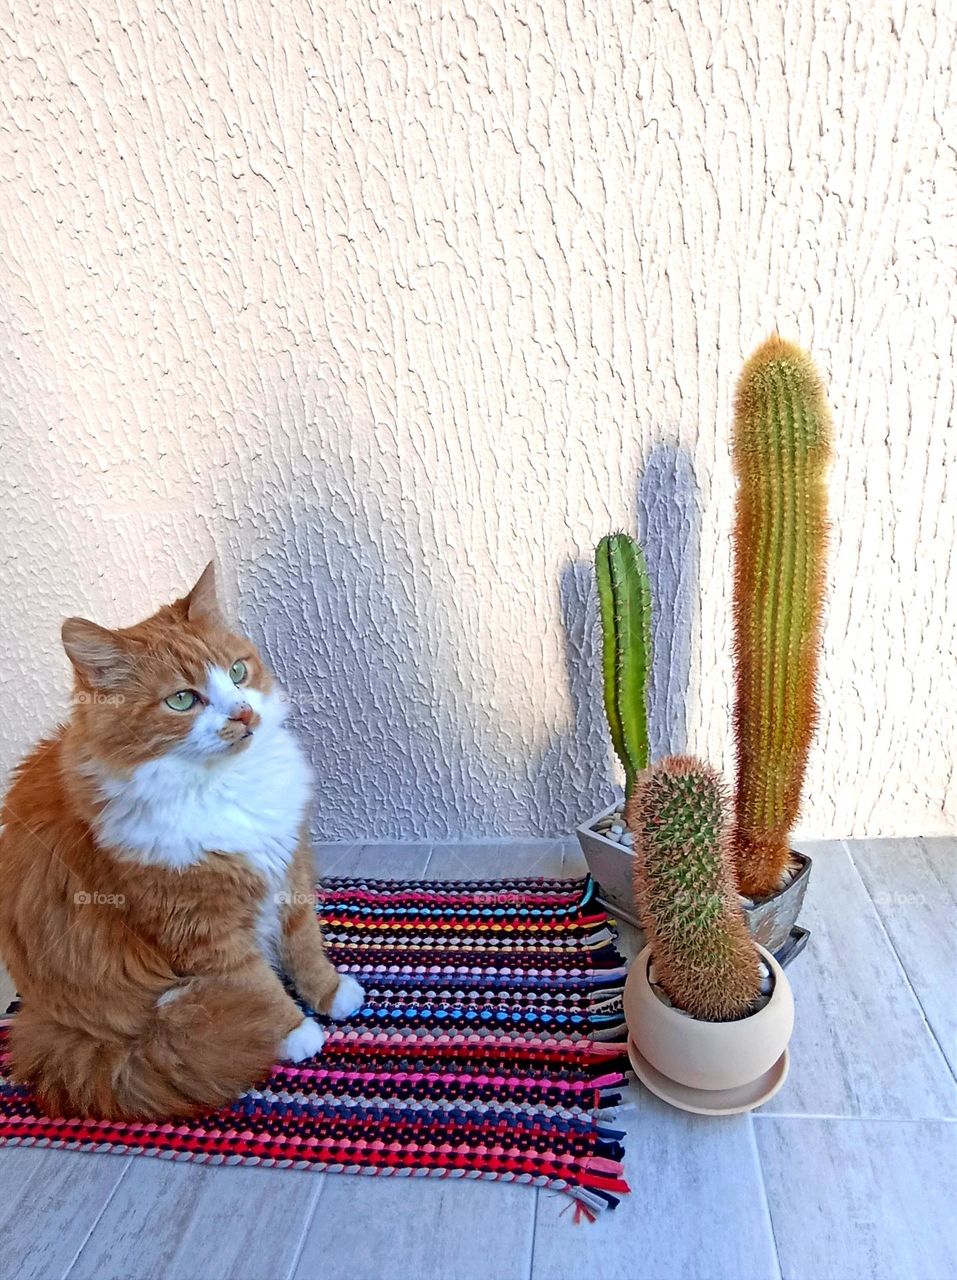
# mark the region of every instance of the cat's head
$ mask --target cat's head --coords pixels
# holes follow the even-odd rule
[[[62,624],[62,642],[74,669],[74,723],[83,734],[88,751],[105,764],[126,769],[171,753],[203,763],[226,759],[246,749],[257,734],[266,734],[283,720],[284,698],[250,640],[232,633],[223,620],[216,597],[214,567],[209,564],[190,593],[132,627],[110,630],[81,618],[69,618]]]

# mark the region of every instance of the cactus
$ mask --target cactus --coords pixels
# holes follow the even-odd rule
[[[748,934],[735,889],[727,798],[723,784],[714,770],[689,757],[670,757],[654,765],[640,777],[627,804],[625,818],[635,837],[634,889],[637,912],[651,949],[658,980],[675,1005],[702,1021],[729,1021],[746,1015],[760,993],[759,955]]]
[[[651,671],[651,615],[649,578],[644,558],[639,545],[624,532],[603,537],[596,550],[596,570],[603,637],[604,702],[614,748],[624,768],[627,796],[631,792],[636,774],[648,766],[647,694]]]
[[[736,391],[733,452],[738,483],[734,540],[734,641],[736,665],[735,729],[737,768],[733,843],[741,892],[759,900],[779,888],[789,857],[789,835],[797,816],[809,748],[816,720],[816,675],[822,607],[826,534],[826,495],[824,477],[831,447],[831,420],[820,379],[807,353],[774,335],[755,352],[745,366]]]

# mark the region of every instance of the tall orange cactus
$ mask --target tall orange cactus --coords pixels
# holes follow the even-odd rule
[[[831,450],[831,419],[822,383],[808,354],[774,334],[752,355],[741,374],[736,393],[733,451],[738,482],[734,536],[734,637],[736,664],[735,730],[737,761],[734,846],[740,891],[759,900],[778,889],[789,858],[789,837],[798,812],[809,749],[817,717],[816,686],[823,595],[826,536],[825,473]]]

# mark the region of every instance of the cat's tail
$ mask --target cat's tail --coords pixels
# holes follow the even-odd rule
[[[32,1086],[43,1109],[51,1114],[125,1120],[183,1117],[226,1105],[248,1088],[264,1079],[275,1061],[283,1030],[276,1027],[276,1004],[267,995],[217,978],[195,978],[160,997],[141,1032],[135,1036],[105,1035],[85,1029],[26,1003],[15,1013],[9,1035],[13,1077]]]

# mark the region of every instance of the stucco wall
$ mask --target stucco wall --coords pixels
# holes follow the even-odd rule
[[[821,727],[808,779],[808,834],[935,833],[955,826],[953,662],[955,614],[954,268],[953,19],[932,2],[530,3],[216,0],[160,6],[101,0],[4,1],[0,23],[0,422],[0,764],[6,769],[63,705],[68,679],[56,632],[67,612],[125,624],[183,588],[215,552],[229,597],[290,688],[318,768],[321,833],[404,837],[563,832],[607,796],[612,776],[596,678],[589,555],[611,526],[641,527],[652,563],[659,609],[654,721],[657,748],[690,746],[729,768],[730,395],[742,357],[774,326],[812,348],[829,380],[839,431]]]

